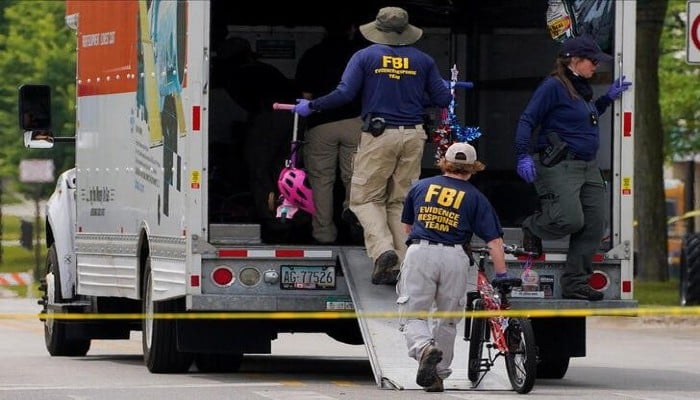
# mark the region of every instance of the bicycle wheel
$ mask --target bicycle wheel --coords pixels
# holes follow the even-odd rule
[[[478,382],[480,375],[483,346],[486,336],[487,319],[472,317],[471,320],[471,329],[469,341],[468,370],[468,379],[473,383]],[[473,302],[473,311],[479,311],[484,309],[483,301],[480,299],[475,299]]]
[[[526,318],[511,318],[508,325],[505,336],[509,351],[505,356],[506,369],[513,389],[518,393],[522,394],[529,393],[533,388],[535,381],[537,369],[537,348],[535,342],[535,336],[530,320]]]

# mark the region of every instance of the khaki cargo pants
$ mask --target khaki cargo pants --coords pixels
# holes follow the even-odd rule
[[[404,199],[412,184],[419,179],[424,146],[427,137],[422,125],[385,129],[382,135],[375,137],[366,132],[362,132],[358,149],[354,162],[354,169],[351,183],[350,208],[355,214],[363,227],[365,244],[368,256],[374,261],[385,251],[395,250],[401,263],[406,250],[405,242],[407,237],[401,219]]]
[[[312,237],[322,243],[330,243],[336,240],[338,231],[334,221],[334,188],[338,166],[345,191],[345,197],[343,201],[343,210],[349,207],[350,182],[352,176],[353,160],[359,140],[362,123],[362,119],[358,117],[321,124],[310,129],[305,135],[304,160],[307,176],[312,187],[315,207],[316,212],[312,218]]]

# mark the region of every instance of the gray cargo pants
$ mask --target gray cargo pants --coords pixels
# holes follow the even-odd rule
[[[477,266],[469,266],[469,260],[461,246],[447,246],[423,243],[408,246],[402,266],[397,290],[400,325],[405,337],[408,350],[408,356],[419,361],[423,347],[434,340],[435,346],[443,352],[443,359],[437,366],[437,375],[444,380],[452,373],[451,365],[453,358],[458,323],[462,320],[462,314],[465,310],[467,290],[476,290]],[[427,318],[421,314],[426,314],[430,311],[447,313],[446,317]]]
[[[562,292],[570,292],[579,287],[587,285],[588,278],[592,271],[592,257],[600,247],[604,229],[606,211],[605,198],[605,185],[596,161],[564,160],[552,167],[545,167],[540,164],[537,155],[537,178],[534,183],[540,199],[541,210],[525,219],[522,225],[544,240],[556,239],[570,235],[566,266],[560,281]]]

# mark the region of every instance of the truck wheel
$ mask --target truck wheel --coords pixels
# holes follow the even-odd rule
[[[680,297],[682,305],[696,305],[700,304],[700,233],[689,233],[684,236],[682,245],[680,267],[681,268]]]
[[[357,320],[352,319],[339,322],[339,324],[334,326],[326,331],[326,334],[333,339],[342,343],[353,345],[360,345],[365,343]]]
[[[144,361],[149,371],[153,373],[178,373],[187,372],[192,362],[192,354],[178,351],[177,346],[177,331],[176,320],[159,318],[160,314],[184,312],[184,307],[181,300],[153,301],[153,285],[150,256],[148,256],[145,263],[145,270],[143,286],[143,297],[142,344]]]
[[[208,373],[220,373],[237,372],[240,368],[243,356],[242,354],[194,354],[194,362],[199,372]]]
[[[553,357],[551,358],[540,358],[537,367],[537,379],[562,379],[565,375],[568,369],[570,357]]]
[[[65,321],[58,320],[51,318],[44,318],[44,335],[46,348],[51,356],[67,356],[71,357],[84,356],[87,354],[91,343],[90,339],[69,339],[67,335],[67,327]],[[48,251],[46,268],[47,272],[42,314],[49,317],[53,315],[54,311],[48,305],[63,302],[60,283],[60,273],[58,265],[58,259],[55,245],[51,245]]]

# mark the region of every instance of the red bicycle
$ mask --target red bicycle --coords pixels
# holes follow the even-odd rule
[[[495,315],[487,317],[473,317],[466,320],[464,339],[469,341],[468,378],[472,383],[472,387],[477,387],[487,373],[495,364],[495,360],[500,356],[504,357],[507,373],[513,390],[521,394],[529,393],[534,386],[537,367],[537,349],[534,332],[529,318]],[[488,279],[485,269],[485,260],[489,253],[489,247],[466,248],[472,264],[476,262],[478,266],[477,290],[467,292],[467,311],[482,311],[486,310],[495,312],[510,309],[509,296],[513,287],[522,286],[522,279],[513,277]],[[504,245],[504,253],[519,256],[534,256],[514,245]],[[472,256],[475,252],[478,256],[478,261]]]

